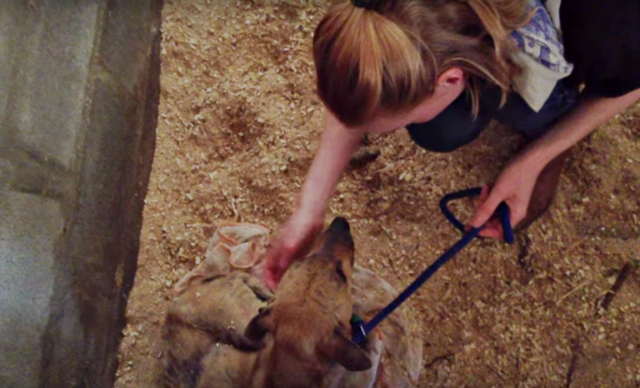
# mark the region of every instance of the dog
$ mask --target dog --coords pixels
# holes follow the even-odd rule
[[[207,276],[201,271],[186,284],[169,306],[163,330],[165,385],[172,388],[315,388],[341,387],[358,388],[373,387],[377,380],[390,379],[381,375],[378,368],[385,346],[392,355],[398,348],[409,360],[411,373],[395,373],[403,367],[391,366],[388,370],[398,375],[390,377],[392,381],[404,381],[401,386],[410,387],[416,385],[421,359],[421,347],[412,346],[406,339],[388,341],[394,343],[386,346],[382,334],[370,336],[362,346],[351,341],[350,321],[354,312],[353,295],[358,293],[352,282],[354,274],[354,244],[347,221],[337,217],[327,230],[320,234],[307,257],[293,262],[283,277],[275,294],[265,287],[257,275],[239,270],[220,270],[220,266],[212,267],[218,272]],[[398,333],[401,338],[409,337],[408,328],[400,322],[389,322],[388,332]],[[394,291],[383,293],[389,300]],[[369,273],[358,270],[360,276]],[[417,357],[418,363],[411,361]]]

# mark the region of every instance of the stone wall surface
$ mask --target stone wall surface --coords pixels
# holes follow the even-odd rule
[[[117,365],[117,348],[124,323],[124,311],[135,273],[143,206],[153,157],[159,93],[160,16],[163,0],[7,0],[0,3],[0,387],[113,387]]]

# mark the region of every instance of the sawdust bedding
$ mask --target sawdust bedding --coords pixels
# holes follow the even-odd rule
[[[161,99],[156,152],[145,210],[137,277],[129,300],[116,387],[152,387],[159,372],[160,330],[173,285],[203,259],[206,246],[220,220],[261,223],[274,230],[288,216],[312,158],[322,124],[323,107],[314,94],[314,78],[310,47],[313,31],[326,6],[325,1],[167,1],[163,16]],[[575,148],[551,210],[511,246],[495,241],[476,241],[439,272],[408,303],[420,328],[417,338],[424,346],[424,363],[420,379],[422,387],[640,387],[640,277],[638,267],[640,244],[640,105],[620,115]],[[492,180],[521,143],[517,135],[497,126],[485,132],[473,145],[450,154],[427,153],[413,145],[404,131],[369,139],[373,157],[346,172],[327,212],[327,220],[341,214],[350,221],[356,244],[356,260],[400,289],[459,237],[436,210],[441,195]],[[599,307],[612,287],[617,291],[605,310]],[[468,203],[457,208],[462,217],[472,214]]]

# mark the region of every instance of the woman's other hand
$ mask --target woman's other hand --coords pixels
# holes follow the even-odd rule
[[[484,185],[476,212],[471,222],[471,227],[480,227],[486,225],[479,235],[484,237],[503,238],[503,229],[499,219],[492,217],[500,203],[505,202],[510,210],[510,222],[514,228],[526,217],[534,188],[540,174],[541,168],[535,162],[524,157],[516,157],[501,173],[492,188]]]

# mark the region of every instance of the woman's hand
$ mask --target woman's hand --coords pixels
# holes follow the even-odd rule
[[[301,211],[297,210],[274,237],[270,240],[264,259],[266,261],[265,282],[270,289],[275,290],[285,271],[293,260],[300,257],[305,254],[311,243],[315,235],[321,230],[323,223],[322,217],[315,217]]]
[[[471,222],[471,226],[476,227],[485,226],[479,235],[484,237],[499,238],[503,237],[503,228],[498,219],[492,217],[501,202],[506,202],[510,211],[510,220],[513,228],[525,218],[533,192],[541,170],[540,165],[536,166],[535,161],[525,155],[517,157],[503,170],[492,187],[485,186],[482,191],[476,212]]]
[[[325,127],[320,140],[320,144],[313,161],[299,197],[296,209],[291,217],[271,241],[265,257],[267,264],[265,275],[265,283],[274,290],[292,259],[302,255],[317,232],[321,229],[324,219],[325,210],[329,199],[334,191],[340,176],[345,168],[351,156],[357,149],[361,142],[363,130],[351,129],[346,127],[328,111],[325,118]]]
[[[488,222],[480,236],[498,238],[502,236],[502,229],[497,220],[490,220],[498,205],[504,200],[509,207],[512,225],[517,225],[526,217],[525,224],[534,219],[548,203],[557,183],[560,171],[569,149],[601,125],[636,102],[640,99],[640,88],[625,95],[614,98],[605,98],[591,95],[588,88],[583,92],[577,105],[567,114],[557,122],[549,132],[533,143],[504,169],[491,189],[485,188],[477,211],[471,222],[472,227],[479,227]],[[537,202],[529,209],[532,199]]]

